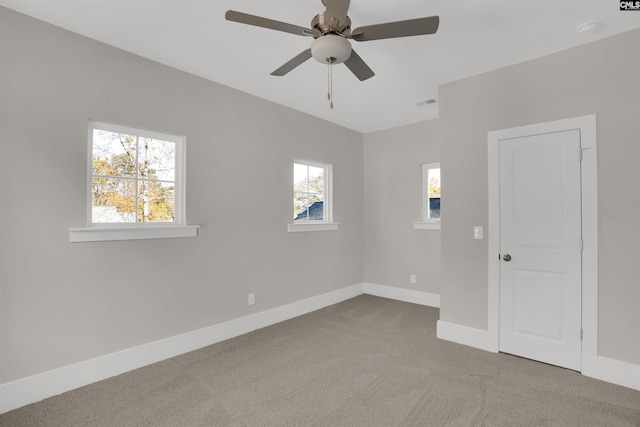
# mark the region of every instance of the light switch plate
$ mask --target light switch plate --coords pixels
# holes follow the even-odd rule
[[[474,239],[480,240],[483,239],[483,227],[481,226],[474,226]]]

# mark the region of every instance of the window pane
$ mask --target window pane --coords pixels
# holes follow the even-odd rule
[[[136,172],[136,146],[137,142],[135,136],[93,129],[93,175],[100,175],[130,177],[134,176]]]
[[[126,179],[100,178],[93,178],[92,183],[92,223],[119,223],[136,222],[135,207],[135,185],[135,181]]]
[[[308,192],[308,166],[306,165],[294,163],[294,191],[304,192]]]
[[[294,222],[305,221],[323,221],[325,216],[324,213],[324,196],[322,195],[311,194],[304,205],[301,207],[300,212],[296,215],[294,215]],[[295,204],[295,197],[294,202]]]
[[[140,138],[139,145],[139,173],[141,178],[156,179],[170,181],[175,181],[175,155],[176,147],[174,142],[164,141],[148,138]]]
[[[441,198],[440,177],[440,168],[433,168],[429,169],[428,178],[428,192],[429,208],[428,217],[433,219],[436,218],[440,218],[440,202]]]
[[[323,194],[325,185],[324,182],[324,176],[325,172],[324,168],[309,166],[309,192]]]
[[[294,221],[300,220],[302,219],[306,219],[306,215],[305,211],[308,206],[308,193],[295,192],[294,194],[293,207],[294,205],[293,215]]]
[[[324,196],[320,195],[314,195],[310,197],[310,205],[308,210],[309,214],[309,220],[324,221]]]
[[[171,183],[162,183],[142,180],[139,182],[138,205],[138,222],[173,222],[175,215],[175,204],[174,185]]]
[[[440,198],[430,198],[429,201],[429,218],[435,219],[436,218],[440,218]]]

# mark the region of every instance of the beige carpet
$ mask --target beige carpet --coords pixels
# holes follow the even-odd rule
[[[0,416],[0,426],[406,426],[640,426],[640,392],[584,377],[575,372],[508,355],[490,353],[436,339],[435,332],[438,309],[364,295],[313,313],[36,403]]]

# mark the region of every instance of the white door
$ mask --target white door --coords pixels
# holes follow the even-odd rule
[[[499,294],[499,346],[501,351],[575,370],[581,370],[581,324],[582,272],[580,130],[564,131],[500,140],[499,145],[500,263]]]

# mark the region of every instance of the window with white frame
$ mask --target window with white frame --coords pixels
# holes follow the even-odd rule
[[[170,135],[91,121],[89,138],[90,146],[89,224],[93,226],[108,225],[139,225],[183,224],[182,170],[184,137]]]
[[[89,121],[88,139],[87,227],[69,229],[70,242],[89,242],[123,240],[192,237],[197,236],[198,225],[186,225],[185,205],[185,137],[166,134],[94,121]]]
[[[332,221],[332,165],[318,162],[303,160],[295,160],[293,167],[293,223],[289,225],[289,231],[316,231],[338,229]]]
[[[421,164],[421,221],[414,223],[414,228],[431,229],[440,229],[440,223],[441,187],[440,163]]]

